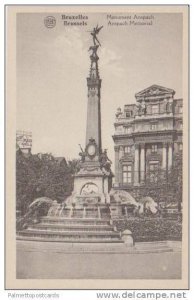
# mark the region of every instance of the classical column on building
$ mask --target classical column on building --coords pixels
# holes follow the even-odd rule
[[[123,175],[122,164],[121,165],[120,160],[124,155],[124,148],[125,147],[121,146],[119,148],[119,160],[118,165],[119,173],[118,171],[119,177],[119,183],[122,183],[123,179]]]
[[[134,185],[138,185],[139,183],[139,146],[137,143],[135,146],[135,155],[134,170]]]
[[[124,148],[125,147],[121,146],[119,148],[119,161],[124,155]]]
[[[171,141],[168,145],[168,171],[170,171],[172,166],[172,161],[173,157],[172,159],[173,153],[173,144]]]
[[[163,142],[162,155],[162,168],[165,172],[167,168],[167,143],[165,142]]]
[[[140,144],[140,150],[141,148],[140,153],[140,179],[142,183],[145,181],[145,143],[141,143],[143,144]]]
[[[119,186],[119,146],[115,146],[114,148],[115,152],[115,184],[113,185],[118,186]]]

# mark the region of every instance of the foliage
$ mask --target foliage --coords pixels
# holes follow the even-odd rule
[[[182,156],[182,152],[179,153],[175,155],[174,164],[171,170],[168,180],[168,189],[169,195],[173,201],[174,198],[178,204],[179,211],[180,209],[181,211],[182,196],[182,192],[183,184],[182,186],[183,180],[183,172],[182,167],[183,161]]]
[[[41,217],[47,215],[48,211],[51,206],[53,202],[51,199],[45,197],[41,197],[32,202],[29,206],[27,211],[24,215],[17,218],[16,221],[16,229],[19,230],[23,229],[28,227],[28,225],[34,223],[38,223],[40,218]]]
[[[158,178],[154,182],[149,180],[149,175],[148,177],[145,184],[144,188],[140,189],[140,193],[139,198],[145,197],[148,196],[152,197],[158,204],[162,202],[166,203],[167,204],[171,204],[176,203],[180,212],[181,208],[182,198],[182,153],[180,152],[176,154],[175,153],[172,169],[168,172],[162,171],[158,171],[158,172],[159,173],[155,174],[155,179]]]
[[[40,154],[25,156],[20,150],[16,152],[16,209],[20,211],[23,216],[25,214],[30,203],[35,199],[41,197],[48,197],[58,201],[58,202],[63,201],[66,197],[70,195],[73,189],[73,177],[78,167],[78,160],[74,160],[67,162],[59,164],[57,160],[50,154]]]
[[[127,220],[115,220],[114,223],[119,231],[124,231],[122,230],[128,229],[132,232],[134,239],[135,242],[141,242],[146,241],[144,242],[154,241],[174,240],[178,240],[178,241],[182,239],[182,223],[180,218],[173,219],[169,218],[158,218],[160,217],[152,218],[148,217],[140,218],[136,218],[131,218]]]

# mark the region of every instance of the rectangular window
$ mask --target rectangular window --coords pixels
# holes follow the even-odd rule
[[[125,133],[131,133],[132,131],[132,127],[125,127],[124,130]]]
[[[178,106],[178,113],[181,114],[183,113],[183,107],[182,106]]]
[[[133,113],[132,111],[128,111],[130,112],[126,112],[126,117],[128,118],[132,117]]]
[[[158,124],[155,123],[151,124],[151,130],[157,130],[157,125]]]
[[[157,144],[153,144],[151,147],[151,151],[152,153],[156,153],[157,151]]]
[[[183,146],[182,143],[179,143],[179,151],[182,151],[183,150]]]
[[[121,133],[123,132],[123,126],[117,126],[116,128],[116,132]]]
[[[124,165],[123,168],[123,183],[127,184],[132,182],[132,166],[130,165]]]
[[[152,105],[152,114],[158,114],[159,112],[159,106],[157,105]]]
[[[150,163],[150,171],[153,172],[158,171],[158,162],[156,163]]]
[[[151,163],[150,161],[149,168],[149,176],[150,182],[157,182],[158,180],[159,163],[158,161],[152,161]]]
[[[131,151],[131,147],[129,146],[125,146],[124,149],[124,153],[130,153]]]

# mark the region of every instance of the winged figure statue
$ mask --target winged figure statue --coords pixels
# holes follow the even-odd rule
[[[94,46],[98,46],[97,45],[101,46],[100,42],[97,37],[98,34],[103,27],[103,26],[98,27],[98,25],[95,27],[94,27],[92,31],[90,31],[91,36],[92,34]]]

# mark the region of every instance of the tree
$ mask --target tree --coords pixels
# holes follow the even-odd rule
[[[173,165],[170,171],[168,178],[168,184],[169,194],[172,200],[172,202],[176,202],[178,205],[178,210],[181,211],[182,199],[182,187],[183,175],[183,171],[182,167],[183,163],[182,152],[178,152],[174,157],[174,160]]]
[[[160,169],[153,172],[147,172],[146,177],[145,185],[141,188],[140,193],[140,198],[145,197],[150,197],[154,199],[158,204],[165,199],[166,199],[167,195],[166,196],[167,188],[167,173]]]
[[[161,170],[156,171],[153,177],[150,177],[148,172],[146,179],[145,185],[140,189],[140,198],[142,197],[149,196],[153,198],[158,204],[161,202],[165,203],[166,205],[170,204],[174,204],[177,205],[179,211],[181,210],[182,196],[182,153],[180,152],[174,155],[173,165],[168,173]]]
[[[19,149],[16,153],[16,206],[17,210],[21,211],[22,215],[26,213],[30,203],[35,199],[39,197],[48,197],[59,202],[64,201],[66,197],[70,195],[73,189],[73,176],[78,169],[79,161],[75,159],[70,161],[66,164],[59,164],[53,155],[49,153],[44,154],[40,154],[30,155],[28,157],[24,156],[22,152]]]

